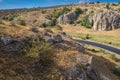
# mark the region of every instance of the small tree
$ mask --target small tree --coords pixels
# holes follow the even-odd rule
[[[81,14],[83,12],[80,8],[76,8],[75,12],[76,12],[77,15]]]
[[[106,5],[107,10],[108,9],[110,9],[110,4],[108,2]]]
[[[99,4],[101,2],[99,1],[95,2]]]
[[[81,25],[86,27],[87,28],[91,28],[88,18],[89,18],[89,15],[85,15],[87,16],[84,16],[83,20],[81,21]]]

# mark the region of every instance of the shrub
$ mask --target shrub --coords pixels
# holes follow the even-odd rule
[[[25,54],[30,57],[38,57],[42,59],[43,60],[44,58],[44,61],[46,57],[44,56],[48,56],[43,54],[48,53],[52,52],[51,51],[51,49],[50,45],[42,40],[39,40],[33,37],[26,37],[28,38],[24,41],[25,45],[24,50],[25,48]]]
[[[42,10],[41,13],[44,14],[47,12],[44,10]]]
[[[19,24],[23,26],[26,26],[26,24],[25,20],[19,20]]]
[[[99,4],[100,2],[101,1],[97,1],[95,2]]]
[[[83,20],[81,21],[81,25],[86,27],[87,28],[91,28],[88,18],[89,18],[89,15],[85,15],[87,16],[84,16]]]
[[[5,16],[3,19],[11,21],[14,20],[15,17],[17,17],[17,14],[12,14]]]
[[[36,33],[40,32],[39,31],[38,28],[34,27],[29,30]]]
[[[55,26],[56,24],[56,22],[57,18],[64,14],[65,14],[71,11],[69,8],[64,7],[61,11],[57,12],[56,11],[55,9],[54,12],[49,16],[46,17],[51,20],[52,20],[53,24],[52,26]]]
[[[45,23],[40,23],[39,27],[46,27],[49,26]]]
[[[114,60],[117,60],[117,58],[115,54],[110,54],[110,56],[109,57]]]
[[[113,73],[118,76],[120,76],[120,67],[116,67],[113,69]]]
[[[61,26],[57,24],[55,27],[55,29],[60,30],[62,30],[62,27]]]
[[[108,2],[106,5],[107,10],[108,9],[110,9],[110,4]]]
[[[86,39],[90,39],[91,38],[89,34],[87,34],[86,37]]]
[[[75,13],[78,15],[82,13],[83,12],[80,8],[76,8]]]

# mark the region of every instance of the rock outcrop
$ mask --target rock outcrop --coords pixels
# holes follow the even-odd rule
[[[57,23],[62,24],[71,24],[77,19],[77,15],[75,11],[68,13],[60,16],[57,20]]]
[[[90,24],[94,30],[105,31],[112,30],[116,29],[120,27],[119,22],[120,24],[120,16],[115,13],[111,11],[106,11],[100,12],[101,11],[97,12],[96,12],[94,16],[90,17],[89,20]]]
[[[23,49],[23,45],[24,47],[22,40],[18,39],[16,39],[8,35],[5,35],[0,38],[0,42],[1,46],[0,46],[2,51],[6,53],[10,53],[8,54],[14,53],[18,53],[22,51]]]

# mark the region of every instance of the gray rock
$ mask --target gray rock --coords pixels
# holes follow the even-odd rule
[[[92,80],[99,80],[98,76],[94,70],[93,60],[93,56],[91,56],[88,62],[89,66],[87,68],[87,74],[89,75]]]
[[[70,24],[74,22],[77,18],[77,13],[76,15],[75,11],[68,13],[60,16],[57,20],[57,23],[62,24]]]
[[[57,43],[59,43],[63,41],[62,37],[60,35],[56,34],[55,35],[51,35],[52,40]]]
[[[45,37],[44,38],[45,42],[50,43],[48,44],[53,44],[53,39],[51,37],[47,36]]]
[[[7,35],[1,37],[1,41],[4,45],[11,44],[9,43],[13,42],[13,38],[11,36]]]
[[[8,35],[4,35],[6,36],[2,36],[0,39],[1,45],[0,46],[2,51],[6,53],[14,53],[19,52],[23,49],[23,45],[22,41],[15,39],[12,37]]]
[[[88,15],[92,13],[93,11],[92,10],[88,10],[87,12],[86,10],[86,15]]]
[[[13,53],[17,53],[21,52],[21,51],[23,47],[23,45],[19,42],[14,42],[10,44],[2,47],[1,50],[6,53],[10,53],[8,54]]]
[[[120,24],[120,16],[115,13],[111,11],[106,11],[102,12],[96,12],[94,16],[90,17],[89,20],[90,24],[94,30],[104,31],[117,29],[118,28],[120,27],[119,22]]]

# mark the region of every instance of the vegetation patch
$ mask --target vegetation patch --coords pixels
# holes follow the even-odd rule
[[[83,26],[85,26],[87,28],[91,28],[88,18],[89,18],[89,15],[85,15],[83,18],[83,19],[80,24]]]

